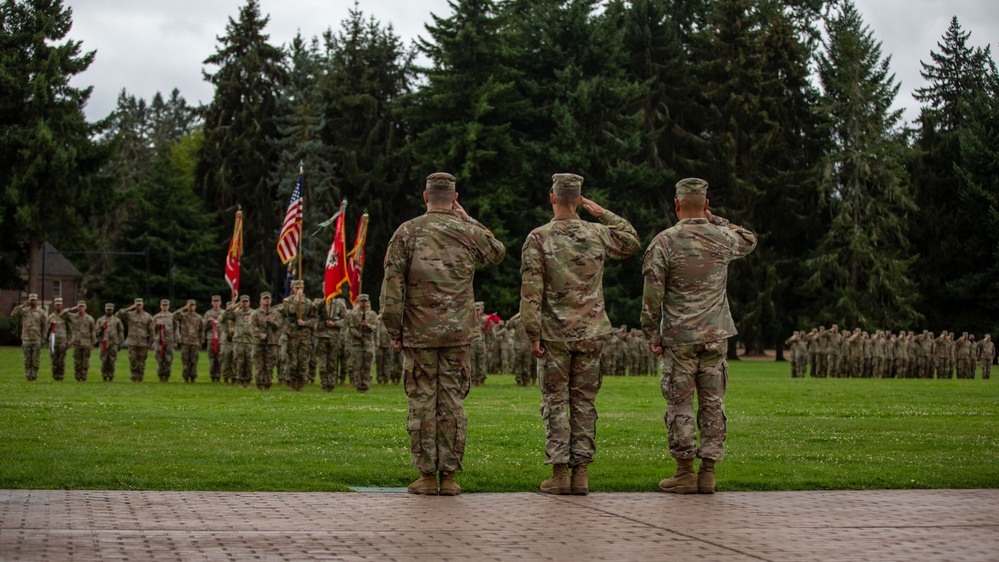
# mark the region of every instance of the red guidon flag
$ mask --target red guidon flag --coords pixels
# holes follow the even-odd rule
[[[232,300],[235,301],[238,295],[239,290],[240,268],[240,262],[243,251],[242,222],[242,210],[237,210],[235,218],[235,222],[233,235],[228,252],[225,265],[225,280],[230,287],[232,292]]]
[[[344,228],[344,213],[347,202],[343,201],[338,212],[329,220],[335,223],[334,239],[327,256],[324,277],[324,294],[327,302],[341,292],[342,285],[347,281],[346,256]]]
[[[350,300],[352,304],[356,302],[357,297],[361,291],[361,278],[363,266],[365,259],[365,250],[366,234],[368,226],[368,214],[364,213],[359,220],[354,247],[348,256],[347,270],[350,284]]]

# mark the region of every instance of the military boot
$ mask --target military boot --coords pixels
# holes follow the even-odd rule
[[[438,486],[436,478],[436,473],[432,472],[428,473],[421,473],[421,477],[408,487],[408,493],[420,495],[438,495]]]
[[[698,493],[705,494],[713,494],[715,490],[716,486],[714,465],[716,461],[707,459],[702,459],[697,478],[697,483]]]
[[[440,471],[440,478],[441,478],[439,495],[444,496],[456,496],[460,494],[461,489],[454,479],[454,472],[450,472]]]
[[[697,477],[693,470],[693,459],[677,459],[677,467],[675,473],[671,478],[662,480],[659,484],[659,489],[664,492],[686,494],[697,493],[698,489],[697,484]]]
[[[574,495],[588,495],[588,470],[587,465],[578,465],[572,468],[571,481],[571,493]]]
[[[541,484],[540,491],[544,493],[560,495],[566,495],[571,493],[571,487],[567,465],[565,464],[552,464],[553,474],[551,479],[545,481]]]

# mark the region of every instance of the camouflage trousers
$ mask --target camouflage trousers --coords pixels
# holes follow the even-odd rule
[[[467,418],[462,404],[470,389],[470,380],[468,363],[470,348],[466,345],[437,348],[404,348],[403,379],[409,405],[407,427],[411,440],[411,451],[415,468],[422,473],[461,471],[466,442]]]
[[[231,346],[232,360],[231,358],[232,368],[232,382],[237,383],[248,384],[252,378],[252,354],[253,344],[237,342],[233,342]]]
[[[197,375],[197,368],[199,357],[200,345],[194,344],[181,344],[182,376],[184,381],[195,382]]]
[[[689,459],[698,458],[721,461],[724,455],[724,442],[727,430],[724,409],[724,396],[727,385],[727,339],[709,343],[677,346],[663,349],[663,365],[661,381],[661,390],[667,401],[666,422],[670,455],[676,459]],[[698,406],[695,420],[700,433],[701,446],[697,447],[697,434],[694,423],[693,398],[696,391]]]
[[[83,382],[87,380],[91,353],[92,348],[88,345],[73,345],[74,372],[75,380]]]
[[[219,370],[221,378],[226,382],[230,382],[234,377],[234,367],[235,367],[233,359],[234,355],[234,343],[225,340],[220,346],[218,358],[219,364]]]
[[[394,348],[390,347],[378,347],[376,351],[376,363],[377,381],[381,384],[387,384],[390,380],[395,382],[400,380],[401,369],[399,363],[400,355]]]
[[[982,380],[989,380],[990,378],[991,371],[993,360],[990,358],[986,359],[984,358],[979,361],[982,372]]]
[[[311,344],[310,337],[306,334],[295,337],[289,337],[287,345],[287,378],[292,385],[305,383],[307,378],[311,353]]]
[[[217,383],[221,378],[222,368],[221,359],[222,347],[221,342],[218,342],[218,349],[215,348],[215,344],[209,339],[206,344],[209,366],[209,374],[212,381]]]
[[[271,387],[278,356],[277,344],[257,344],[253,346],[252,356],[255,375],[255,381],[257,389],[268,389]]]
[[[149,347],[145,346],[131,345],[128,348],[128,355],[130,366],[130,377],[132,381],[141,382],[144,380],[144,376],[145,368]]]
[[[41,342],[22,342],[22,349],[24,369],[26,380],[31,381],[36,381],[40,367]]]
[[[936,379],[949,379],[953,378],[953,373],[949,369],[949,361],[945,358],[938,358],[936,361]]]
[[[340,375],[340,367],[343,362],[343,347],[339,336],[330,338],[317,338],[316,353],[320,381],[323,389],[334,389]]]
[[[969,358],[959,357],[957,360],[957,379],[973,379],[975,374],[975,363],[973,359]]]
[[[543,341],[544,354],[538,361],[539,386],[542,394],[541,415],[545,425],[546,441],[546,464],[568,464],[572,467],[592,464],[596,448],[595,442],[596,422],[598,417],[594,402],[602,380],[600,364],[603,339],[589,339],[575,342],[559,342]]]
[[[526,348],[519,344],[513,351],[511,357],[511,370],[515,377],[517,382],[522,385],[527,385],[532,376],[530,368],[532,355],[529,347]]]
[[[800,378],[806,376],[807,360],[807,355],[800,353],[793,353],[792,356],[794,360],[794,365],[793,376]]]
[[[50,345],[50,356],[52,363],[52,375],[54,380],[60,381],[64,379],[65,371],[65,363],[67,352],[67,346],[65,342],[57,342],[54,344],[54,348]]]
[[[356,390],[361,391],[366,391],[370,389],[372,376],[371,377],[372,364],[374,359],[375,347],[373,341],[363,341],[358,340],[349,342],[348,365],[348,371]]]
[[[482,339],[472,342],[471,347],[470,367],[471,371],[470,375],[472,382],[485,382],[487,374],[486,357],[486,345]]]
[[[815,363],[812,375],[813,378],[826,378],[829,374],[830,354],[822,352],[816,354],[815,359]]]
[[[100,354],[102,379],[105,381],[112,381],[114,377],[118,350],[118,344],[109,344],[106,349],[102,349]]]
[[[169,379],[171,373],[175,347],[174,343],[170,341],[166,341],[161,346],[157,346],[156,360],[157,366],[157,375],[161,381],[165,381]]]

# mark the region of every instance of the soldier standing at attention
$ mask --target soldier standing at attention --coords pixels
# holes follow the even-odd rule
[[[40,363],[40,355],[43,335],[47,327],[45,311],[39,306],[37,294],[28,294],[28,300],[24,303],[15,307],[11,313],[11,317],[19,317],[21,324],[21,334],[22,350],[26,380],[31,381],[37,380]]]
[[[221,325],[220,318],[223,312],[221,308],[221,295],[212,295],[211,300],[211,308],[203,316],[204,338],[209,360],[209,374],[212,382],[219,382],[221,378],[221,357],[222,345],[226,338],[225,328]]]
[[[379,385],[385,385],[389,384],[390,378],[397,381],[397,376],[395,373],[395,358],[396,352],[391,346],[391,338],[382,320],[382,314],[377,314],[378,326],[376,337],[376,353],[375,358],[377,381]]]
[[[486,350],[485,334],[483,330],[484,312],[484,301],[477,301],[474,305],[477,322],[475,333],[479,336],[471,342],[471,386],[483,386],[486,379],[486,367],[487,363]]]
[[[990,379],[991,368],[995,357],[995,347],[989,334],[986,334],[984,338],[978,343],[977,354],[977,358],[982,370],[982,379],[986,380]]]
[[[232,383],[245,388],[249,386],[252,375],[252,353],[254,342],[251,318],[253,311],[250,307],[250,300],[249,295],[240,295],[238,307],[235,303],[229,303],[225,311],[220,318],[224,322],[232,322],[232,369],[231,373]]]
[[[63,299],[58,297],[53,299],[53,310],[48,316],[48,333],[46,342],[48,346],[52,365],[52,375],[54,380],[59,381],[64,380],[66,352],[69,340],[69,332],[63,308]]]
[[[196,300],[188,299],[184,307],[173,313],[174,322],[177,326],[182,359],[182,375],[185,382],[194,383],[197,377],[197,367],[204,329],[204,320],[196,311]]]
[[[620,260],[635,254],[641,246],[637,234],[629,222],[581,195],[582,176],[562,173],[554,175],[549,199],[555,216],[551,221],[528,234],[522,250],[520,314],[531,346],[531,354],[539,360],[538,376],[542,397],[541,410],[546,436],[546,464],[552,465],[552,477],[541,484],[542,493],[587,495],[588,491],[588,467],[595,453],[596,396],[601,385],[600,360],[604,339],[613,329],[606,312],[602,286],[604,265],[609,259]],[[591,215],[599,220],[600,224],[581,220],[575,211],[580,204]]]
[[[318,297],[314,302],[316,321],[315,335],[317,343],[316,348],[317,364],[322,390],[326,392],[332,392],[335,388],[339,375],[339,370],[343,355],[342,332],[341,322],[347,311],[344,299],[340,298],[332,298],[328,300]]]
[[[179,339],[173,314],[169,311],[170,301],[164,298],[160,303],[160,312],[153,316],[153,324],[154,332],[153,339],[155,343],[157,368],[157,374],[160,382],[168,382],[170,378],[175,347]]]
[[[288,373],[289,385],[293,390],[300,391],[304,388],[307,378],[311,352],[312,320],[314,316],[313,304],[304,296],[304,281],[296,280],[291,283],[293,294],[291,300],[286,303],[282,311],[289,326],[287,351],[288,355]]]
[[[74,368],[74,376],[77,381],[86,382],[88,375],[91,351],[96,343],[96,323],[93,317],[86,313],[86,302],[81,300],[76,306],[70,309],[65,317],[70,329],[71,338],[71,344],[73,348]]]
[[[758,243],[753,232],[714,215],[708,210],[707,181],[689,177],[677,183],[675,205],[679,223],[656,236],[645,253],[643,271],[645,277],[642,314],[642,326],[653,354],[663,357],[661,388],[667,402],[666,421],[670,454],[677,462],[676,474],[658,484],[661,491],[673,493],[713,493],[715,489],[714,465],[723,458],[726,427],[724,396],[727,384],[727,340],[738,333],[730,312],[726,291],[729,263],[750,254]],[[696,421],[702,443],[698,448],[692,397],[696,390],[698,406]],[[693,458],[701,458],[700,470],[696,477],[693,471]]]
[[[490,231],[469,216],[458,202],[454,176],[446,173],[435,173],[428,176],[423,197],[427,207],[426,214],[402,224],[390,238],[384,261],[384,277],[381,296],[382,315],[395,349],[404,353],[404,385],[409,404],[408,427],[414,466],[422,475],[407,489],[411,494],[456,496],[461,491],[454,479],[454,471],[461,470],[468,422],[462,404],[470,388],[469,350],[478,322],[474,312],[473,278],[476,266],[494,266],[504,259],[505,247]],[[437,472],[441,474],[438,488]]]
[[[113,381],[116,365],[117,352],[124,339],[124,328],[121,320],[114,315],[114,303],[105,303],[105,315],[96,320],[97,337],[100,346],[101,372],[103,381],[108,382]]]
[[[142,382],[144,378],[145,366],[148,352],[153,343],[153,318],[143,310],[143,299],[137,297],[131,306],[118,312],[116,316],[128,325],[128,334],[125,342],[127,346],[132,382]]]
[[[264,291],[259,296],[259,308],[252,312],[250,319],[252,327],[251,331],[256,335],[252,352],[257,390],[269,390],[272,384],[273,376],[277,360],[281,321],[278,313],[271,308],[271,292]]]
[[[363,394],[369,391],[371,383],[371,371],[375,350],[375,338],[379,322],[377,315],[371,310],[369,296],[361,293],[357,298],[355,305],[347,314],[344,320],[345,337],[346,345],[348,349],[348,371],[356,391]]]

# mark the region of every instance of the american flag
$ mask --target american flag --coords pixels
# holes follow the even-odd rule
[[[297,183],[291,197],[277,245],[277,251],[282,262],[286,264],[296,257],[298,253],[298,247],[302,229],[303,211],[302,189],[303,185],[304,172],[300,171]]]

